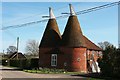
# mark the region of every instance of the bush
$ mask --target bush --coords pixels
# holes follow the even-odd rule
[[[2,65],[5,66],[9,66],[18,67],[22,69],[31,69],[35,68],[36,70],[39,66],[38,63],[39,59],[33,58],[32,59],[2,59],[1,62],[2,60]],[[5,61],[7,60],[7,62]]]
[[[8,59],[2,59],[2,64],[3,66],[7,66],[9,64],[5,61]]]
[[[39,63],[39,59],[37,58],[32,58],[31,61],[31,68],[39,68],[39,64],[37,63]]]
[[[113,64],[114,62],[113,67],[114,65],[113,69],[113,73],[115,77],[119,77],[120,79],[120,49],[117,49],[114,53]]]
[[[20,64],[19,60],[14,60],[16,59],[12,60],[9,60],[9,66],[18,67],[20,66]]]
[[[120,50],[115,48],[116,47],[110,46],[112,47],[107,47],[103,52],[103,58],[99,60],[99,65],[101,69],[102,74],[105,76],[116,77],[120,77],[120,73],[119,75],[120,71]]]

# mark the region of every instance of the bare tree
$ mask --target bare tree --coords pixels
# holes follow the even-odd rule
[[[9,46],[7,49],[7,53],[9,54],[13,53],[17,51],[17,48],[14,46]]]
[[[25,49],[27,54],[31,55],[38,56],[39,50],[39,45],[38,41],[34,40],[29,40],[26,45],[26,48]]]
[[[110,42],[106,41],[98,43],[99,47],[103,49],[104,51],[105,49],[105,48],[109,46],[113,46]]]

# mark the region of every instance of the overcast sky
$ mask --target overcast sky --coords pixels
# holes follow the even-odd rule
[[[107,41],[118,47],[118,6],[114,6],[112,7],[100,10],[85,14],[81,15],[78,15],[78,19],[80,23],[81,28],[84,35],[86,36],[92,41],[96,44],[99,42]],[[41,17],[44,16],[48,15],[48,7],[52,7],[54,11],[55,16],[63,15],[61,13],[65,12],[69,12],[69,5],[68,7],[69,2],[61,2],[57,3],[47,2],[30,2],[32,3],[26,2],[5,2],[3,3],[2,4],[2,10],[3,26],[8,26],[13,25],[20,24],[28,22],[40,20],[44,19],[46,19]],[[31,39],[36,40],[40,42],[47,22],[43,22],[38,24],[26,26],[26,27],[10,29],[4,30],[2,35],[3,35],[2,41],[3,45],[2,48],[0,45],[0,52],[1,52],[7,48],[8,46],[12,45],[16,46],[16,38],[19,37],[20,37],[20,42],[19,51],[24,52],[25,52],[25,50],[26,42]],[[76,12],[93,7],[109,3],[110,2],[71,2]],[[57,21],[61,34],[62,34],[66,25],[68,18],[61,18],[63,19],[58,19]]]

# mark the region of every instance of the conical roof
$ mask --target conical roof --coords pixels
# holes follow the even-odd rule
[[[64,32],[62,36],[62,46],[71,47],[85,47],[85,42],[82,34],[82,30],[81,30],[79,22],[75,13],[73,9],[72,5],[70,5],[70,15],[66,26]]]
[[[59,46],[59,45],[61,38],[61,37],[58,27],[55,17],[51,8],[49,8],[49,10],[50,18],[48,22],[44,33],[39,47],[55,47]]]

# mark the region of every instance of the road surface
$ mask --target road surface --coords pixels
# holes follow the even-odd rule
[[[2,78],[82,78],[84,77],[77,76],[73,76],[66,74],[41,74],[33,73],[29,73],[18,70],[14,69],[16,68],[2,67],[2,69],[0,69],[1,72],[2,70],[2,74],[0,74],[1,77],[2,75]]]

